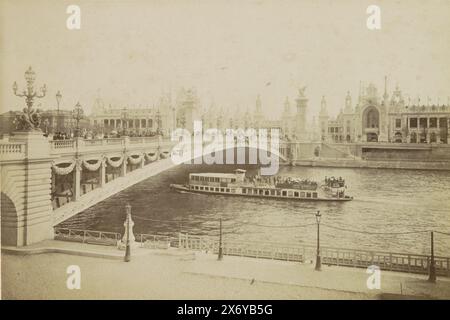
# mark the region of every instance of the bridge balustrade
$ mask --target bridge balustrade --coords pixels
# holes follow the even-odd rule
[[[0,156],[1,160],[18,159],[23,159],[25,156],[25,149],[26,145],[23,143],[17,143],[1,142],[0,145]]]

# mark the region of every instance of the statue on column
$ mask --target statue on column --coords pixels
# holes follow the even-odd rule
[[[305,91],[307,87],[308,86],[304,86],[298,89],[299,93],[299,97],[305,97]]]

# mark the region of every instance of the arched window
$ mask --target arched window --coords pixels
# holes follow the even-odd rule
[[[372,110],[369,111],[367,115],[367,127],[370,128],[378,128],[378,113],[377,111],[372,109]]]

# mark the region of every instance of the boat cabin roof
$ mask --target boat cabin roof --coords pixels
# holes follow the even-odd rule
[[[224,178],[236,178],[236,175],[233,173],[191,173],[190,176],[202,176]]]

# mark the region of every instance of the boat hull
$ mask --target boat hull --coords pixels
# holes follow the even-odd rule
[[[178,184],[171,184],[170,187],[172,189],[181,192],[188,192],[204,194],[224,195],[229,196],[257,197],[258,198],[280,199],[284,200],[307,201],[331,201],[335,202],[336,201],[340,202],[345,201],[349,201],[353,200],[353,197],[346,196],[341,198],[333,197],[322,197],[318,196],[317,198],[309,198],[290,196],[269,195],[261,194],[248,194],[240,192],[231,193],[233,192],[212,191],[198,190],[190,189],[188,185]]]

